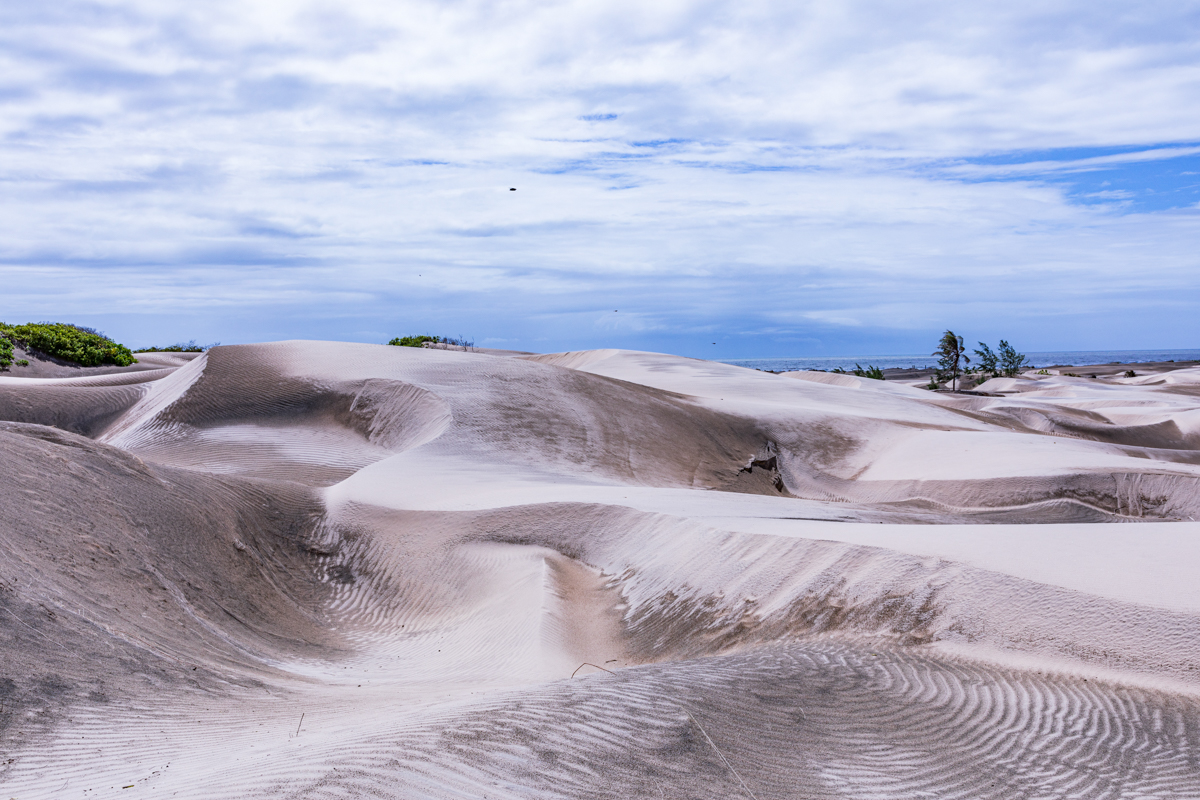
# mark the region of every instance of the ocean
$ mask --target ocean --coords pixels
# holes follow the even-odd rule
[[[870,355],[815,357],[789,357],[746,359],[720,359],[721,363],[763,370],[779,371],[853,369],[856,363],[863,367],[874,366],[881,368],[924,368],[936,366],[937,359],[934,355]],[[1163,361],[1200,361],[1200,349],[1185,350],[1126,350],[1030,352],[1025,354],[1031,367],[1041,367],[1058,365],[1066,366]]]

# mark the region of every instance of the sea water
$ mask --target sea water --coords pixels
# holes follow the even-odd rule
[[[755,369],[776,371],[853,369],[856,363],[864,368],[871,366],[882,368],[931,368],[937,365],[937,357],[930,355],[911,355],[871,355],[816,357],[791,357],[748,359],[722,359],[721,362]],[[1130,350],[1026,352],[1027,364],[1032,367],[1096,365],[1172,361],[1200,361],[1200,350]],[[973,359],[975,355],[968,350]]]

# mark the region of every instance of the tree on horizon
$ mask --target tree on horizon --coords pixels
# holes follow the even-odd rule
[[[1000,369],[1003,374],[1008,377],[1014,377],[1020,373],[1021,369],[1028,365],[1028,358],[1023,354],[1019,353],[1005,340],[1001,339],[999,343],[999,351]]]
[[[995,352],[985,343],[981,341],[979,344],[981,349],[977,349],[974,351],[978,358],[979,368],[983,373],[988,374],[990,373],[991,377],[998,377],[1000,373],[999,358]]]
[[[963,337],[955,334],[947,329],[942,336],[937,348],[932,354],[938,357],[938,367],[939,377],[949,377],[952,382],[952,391],[957,392],[957,379],[960,373],[960,362],[969,363],[971,359],[965,354]]]

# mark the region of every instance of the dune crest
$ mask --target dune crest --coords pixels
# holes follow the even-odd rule
[[[1200,797],[1200,600],[1189,577],[1200,570],[1200,372],[1192,369],[1128,379],[992,379],[974,395],[935,394],[912,387],[825,373],[776,375],[674,356],[618,350],[523,356],[311,341],[218,347],[199,357],[149,359],[138,370],[0,382],[0,654],[0,782],[11,797],[132,796],[133,789],[175,797],[672,797],[839,798]]]

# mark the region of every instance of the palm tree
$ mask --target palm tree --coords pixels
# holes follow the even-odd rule
[[[939,357],[939,373],[943,376],[949,376],[952,380],[952,391],[957,392],[957,379],[960,373],[960,362],[969,363],[971,358],[965,354],[963,337],[955,334],[951,330],[946,330],[940,340],[937,349],[931,354]]]

